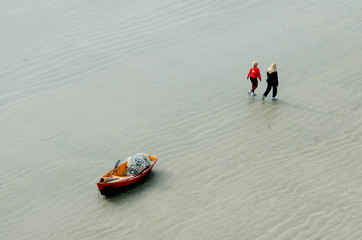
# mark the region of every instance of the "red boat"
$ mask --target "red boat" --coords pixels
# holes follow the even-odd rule
[[[123,190],[135,184],[148,175],[158,159],[157,157],[149,155],[144,155],[151,160],[151,165],[146,169],[139,173],[138,175],[130,174],[127,171],[127,161],[118,166],[118,162],[115,167],[115,168],[110,170],[105,174],[103,176],[97,183],[98,189],[102,195],[109,195]]]

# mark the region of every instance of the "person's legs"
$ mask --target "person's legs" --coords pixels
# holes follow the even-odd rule
[[[275,98],[277,94],[277,86],[273,86],[273,93],[274,94],[271,96]]]
[[[271,87],[268,83],[266,90],[263,95],[263,96],[267,97],[267,96],[271,90]]]
[[[258,83],[257,78],[254,78],[250,77],[251,83],[252,83],[252,87],[251,92],[254,92],[257,87],[258,87]]]

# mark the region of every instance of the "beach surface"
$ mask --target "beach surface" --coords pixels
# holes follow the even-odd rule
[[[362,63],[362,2],[349,0],[293,1],[219,1],[190,1],[170,0],[116,1],[54,0],[8,1],[0,1],[0,73],[0,177],[0,239],[219,239],[284,240],[337,239],[360,240],[362,235],[362,120],[362,83],[360,71]],[[139,152],[155,155],[159,160],[146,180],[134,188],[110,197],[100,196],[95,182],[119,160],[123,161]],[[277,65],[279,80],[278,101],[271,101],[271,93],[263,103],[261,96],[266,87],[266,70],[274,61]],[[245,77],[253,61],[258,61],[262,76],[254,98],[247,95],[252,85]]]

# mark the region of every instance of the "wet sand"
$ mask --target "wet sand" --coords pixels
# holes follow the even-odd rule
[[[2,1],[0,23],[2,31],[0,64],[1,68],[0,89],[0,175],[3,180],[0,184],[0,239],[98,239],[107,238],[164,239],[359,239],[362,234],[362,171],[361,116],[362,91],[360,73],[362,28],[362,4],[357,1],[299,1],[294,3],[282,1],[248,1],[227,3],[223,1],[141,1],[135,2],[43,1],[36,0],[24,2]],[[158,156],[159,160],[145,182],[130,190],[111,197],[103,197],[97,192],[96,181],[120,159],[124,161],[140,151]],[[271,93],[264,103],[260,98],[266,87],[266,71],[272,62],[277,63],[280,84],[277,102],[271,100]],[[251,85],[246,76],[253,60],[257,60],[263,77],[255,97],[248,96]]]

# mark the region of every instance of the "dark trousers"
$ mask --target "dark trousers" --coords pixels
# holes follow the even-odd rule
[[[266,97],[267,97],[267,96],[271,90],[271,88],[273,88],[273,92],[272,96],[275,97],[276,97],[277,93],[277,86],[273,86],[269,84],[268,83],[267,88],[263,95]]]
[[[258,87],[258,83],[257,78],[250,77],[250,80],[252,84],[252,87],[251,92],[255,92],[253,91]]]

